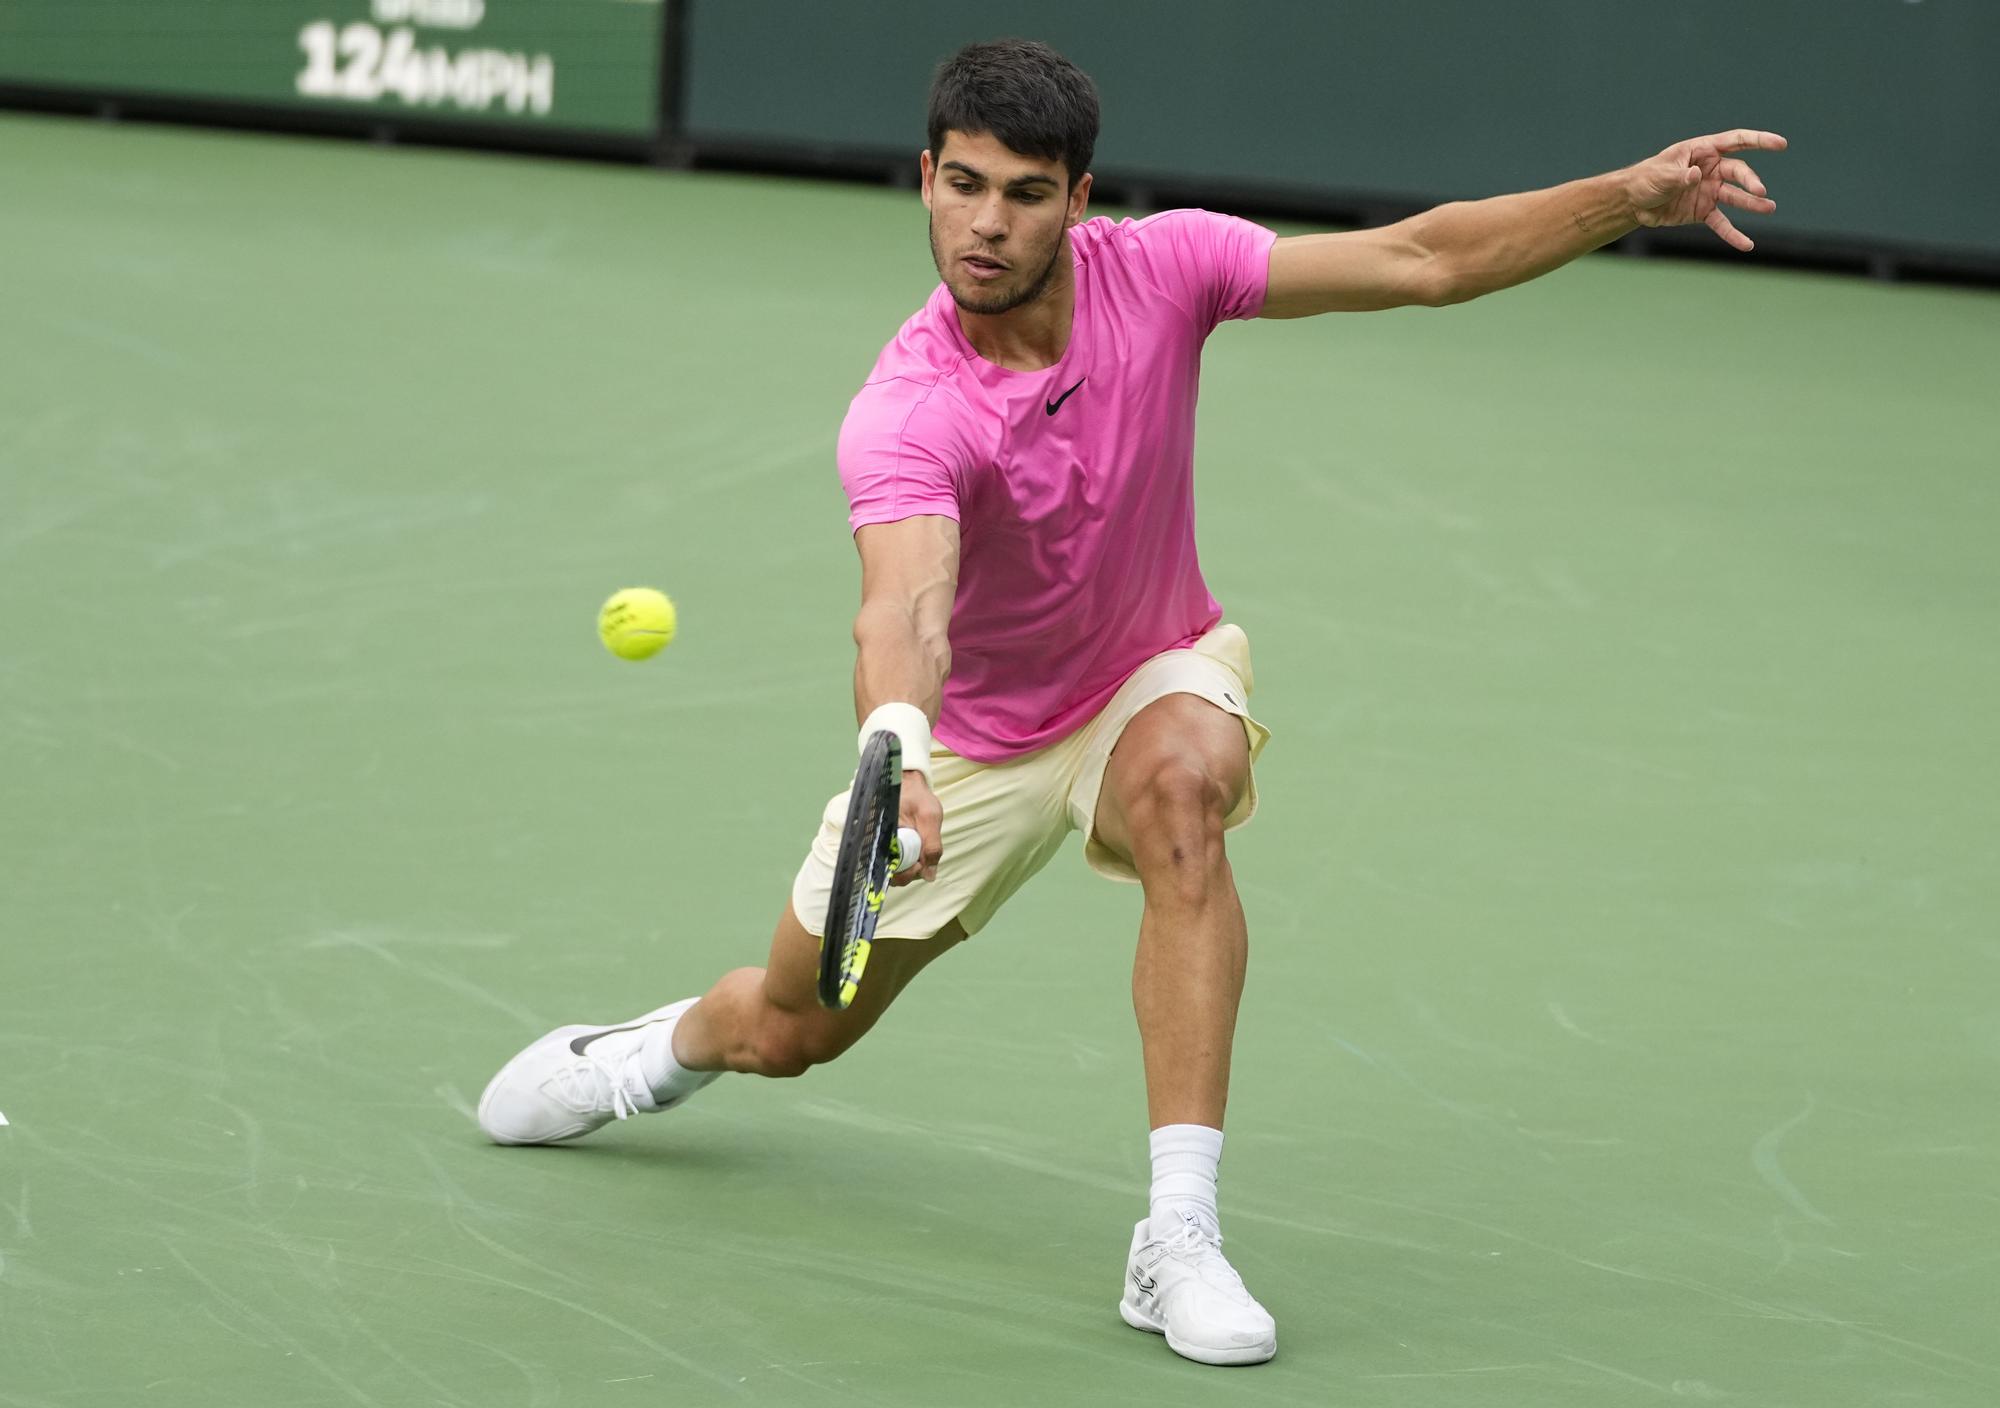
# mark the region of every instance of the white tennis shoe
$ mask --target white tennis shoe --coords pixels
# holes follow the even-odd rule
[[[610,1026],[572,1025],[558,1028],[529,1045],[503,1066],[484,1090],[477,1111],[480,1126],[493,1141],[506,1145],[551,1143],[590,1133],[613,1120],[670,1108],[684,1101],[692,1090],[666,1101],[657,1100],[643,1073],[642,1047],[661,1022],[671,1024],[699,999],[688,998],[626,1023]]]
[[[1142,1219],[1135,1228],[1119,1312],[1128,1325],[1165,1336],[1169,1347],[1185,1358],[1213,1365],[1241,1365],[1265,1362],[1276,1354],[1275,1320],[1251,1295],[1220,1250],[1222,1238],[1189,1213],[1181,1213],[1181,1224],[1164,1237],[1155,1233],[1149,1219]]]

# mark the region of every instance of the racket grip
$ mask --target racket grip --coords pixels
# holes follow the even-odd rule
[[[920,835],[915,829],[907,827],[899,827],[897,835],[898,841],[898,858],[900,862],[896,873],[901,873],[914,867],[920,862],[922,845]]]

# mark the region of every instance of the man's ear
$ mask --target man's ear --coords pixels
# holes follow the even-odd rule
[[[1092,180],[1091,174],[1086,172],[1072,187],[1069,193],[1065,224],[1066,228],[1080,224],[1085,217]]]
[[[923,202],[927,209],[931,207],[934,178],[936,174],[936,164],[929,149],[922,150],[919,157],[920,189]]]

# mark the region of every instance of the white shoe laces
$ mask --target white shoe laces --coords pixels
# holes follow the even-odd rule
[[[1196,1223],[1185,1221],[1181,1227],[1161,1243],[1164,1255],[1175,1257],[1196,1270],[1206,1281],[1248,1294],[1245,1285],[1221,1251],[1222,1236],[1218,1233],[1211,1233]]]
[[[552,1078],[555,1097],[569,1109],[586,1114],[609,1112],[619,1121],[656,1107],[641,1070],[639,1047],[635,1044],[620,1065],[615,1067],[596,1056],[588,1046],[577,1061],[558,1070]]]

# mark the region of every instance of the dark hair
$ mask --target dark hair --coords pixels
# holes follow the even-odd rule
[[[1016,153],[1063,162],[1070,185],[1089,170],[1099,126],[1098,94],[1090,77],[1050,47],[1036,41],[1006,39],[967,45],[940,65],[933,76],[928,105],[928,145],[935,159],[947,132],[989,133]]]

